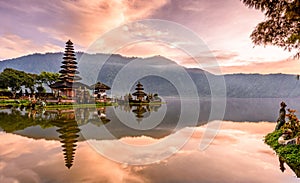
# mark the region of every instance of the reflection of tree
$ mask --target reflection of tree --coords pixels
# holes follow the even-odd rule
[[[86,122],[83,116],[84,109],[80,108],[76,108],[78,109],[75,109],[75,117],[78,125],[82,125],[86,123]]]
[[[103,124],[105,124],[111,121],[110,120],[110,119],[107,118],[106,113],[106,108],[104,107],[100,107],[102,108],[97,109],[97,114],[99,119],[100,117],[100,121],[101,120]]]
[[[124,103],[124,104],[116,106],[114,107],[120,109],[121,111],[130,112],[132,107],[133,106],[128,104],[130,103]]]
[[[161,106],[162,105],[159,104],[155,105],[148,105],[148,108],[147,108],[149,112],[157,112]]]
[[[283,173],[285,170],[284,164],[284,160],[280,157],[279,156],[280,169]]]
[[[76,108],[75,111],[76,116],[76,120],[78,124],[78,125],[82,125],[87,124],[90,116],[90,112],[89,110],[91,109],[85,108]]]
[[[300,177],[300,167],[297,165],[289,163],[286,162],[283,157],[279,156],[280,169],[283,173],[286,169],[284,166],[285,163],[292,169],[298,178]]]
[[[98,108],[95,113],[95,109],[83,108],[77,108],[74,110],[49,110],[45,111],[41,110],[32,110],[22,111],[21,109],[13,108],[9,110],[0,112],[0,127],[6,132],[11,133],[19,130],[23,130],[28,127],[39,126],[44,129],[53,127],[57,126],[53,123],[66,115],[73,115],[73,120],[74,118],[79,126],[87,124],[91,122],[97,126],[100,126],[109,122],[111,120],[106,117],[106,107],[101,107],[103,108]],[[91,114],[96,113],[96,116]]]
[[[93,124],[99,127],[99,126],[103,126],[102,125],[107,123],[111,121],[111,120],[107,118],[106,113],[106,107],[101,107],[99,108],[98,108],[93,112],[94,116],[93,114],[90,119],[89,118],[88,122]]]
[[[50,123],[50,121],[44,118],[39,114],[36,115],[34,119],[30,117],[30,118],[28,116],[29,112],[32,112],[32,111],[22,114],[18,109],[11,109],[11,111],[10,113],[6,112],[0,112],[0,128],[1,128],[6,132],[11,133],[19,130],[23,130],[26,128],[34,126],[41,126],[41,128],[45,128],[52,127],[54,126]],[[32,113],[29,115],[31,116],[32,114]]]

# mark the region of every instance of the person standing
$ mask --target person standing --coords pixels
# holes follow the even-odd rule
[[[275,130],[279,130],[285,123],[285,119],[286,113],[285,107],[288,106],[284,103],[286,102],[281,102],[280,105],[281,107],[279,111],[279,116],[277,120],[277,124]]]

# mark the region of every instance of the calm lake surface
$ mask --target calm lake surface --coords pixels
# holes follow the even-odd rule
[[[284,173],[280,169],[280,163],[273,150],[263,142],[264,135],[274,130],[279,108],[279,104],[283,99],[227,99],[224,119],[209,119],[211,101],[206,99],[200,99],[200,114],[195,117],[193,113],[182,114],[180,100],[166,99],[167,104],[144,106],[131,106],[127,105],[114,107],[88,108],[65,110],[46,110],[0,109],[0,182],[23,182],[27,183],[40,182],[153,182],[300,182],[294,173],[286,164]],[[289,108],[300,109],[299,99],[284,99]],[[191,105],[193,108],[193,101],[189,101]],[[193,119],[197,119],[195,124]]]

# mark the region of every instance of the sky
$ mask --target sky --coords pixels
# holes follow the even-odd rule
[[[101,42],[101,49],[97,52],[105,52],[109,50],[127,56],[149,57],[159,55],[169,58],[186,67],[199,67],[205,69],[210,60],[207,56],[200,54],[191,56],[178,45],[191,43],[176,43],[178,39],[163,31],[166,26],[149,27],[145,26],[134,26],[129,28],[123,25],[147,19],[167,21],[187,30],[196,35],[202,42],[216,62],[214,66],[219,68],[221,73],[227,74],[232,73],[283,73],[296,74],[300,73],[300,60],[293,60],[293,54],[280,48],[272,46],[256,46],[251,42],[250,35],[257,24],[265,20],[264,14],[260,11],[248,8],[238,0],[155,0],[151,1],[135,0],[57,0],[48,1],[32,0],[0,0],[0,50],[0,60],[14,58],[34,53],[59,52],[64,51],[65,42],[71,38],[77,51],[88,51],[95,42],[116,29],[125,29],[132,34],[117,33]],[[121,45],[117,50],[110,48],[132,36],[133,31],[135,37],[144,38],[139,41]],[[163,35],[162,41],[152,40],[145,41],[147,37],[154,37]],[[196,63],[195,57],[200,58],[202,63]],[[167,30],[174,33],[174,30]]]

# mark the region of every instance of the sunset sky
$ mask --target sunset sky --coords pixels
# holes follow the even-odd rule
[[[42,53],[64,51],[65,42],[70,39],[74,42],[76,51],[86,51],[90,45],[105,33],[124,24],[134,21],[146,19],[159,19],[174,22],[185,27],[198,35],[206,44],[217,60],[223,74],[232,73],[289,73],[296,74],[300,73],[300,61],[292,59],[294,54],[272,46],[254,46],[249,36],[257,24],[265,19],[262,12],[245,7],[239,0],[155,0],[151,1],[133,0],[61,0],[44,1],[38,0],[0,0],[0,50],[0,60],[4,60],[38,52]],[[199,67],[198,64],[179,50],[167,44],[148,42],[142,42],[124,47],[115,52],[127,56],[135,56],[146,57],[160,55],[167,57],[186,67]],[[118,40],[118,36],[113,39],[103,43],[102,47],[108,47]],[[143,28],[139,28],[140,36],[147,33]]]

